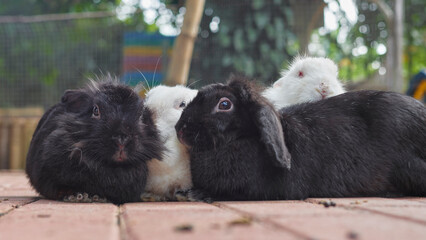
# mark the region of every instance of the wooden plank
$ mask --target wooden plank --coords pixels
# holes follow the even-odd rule
[[[11,122],[11,132],[9,140],[10,142],[9,159],[10,169],[23,169],[23,165],[22,160],[24,154],[23,151],[22,147],[23,137],[22,139],[23,134],[23,130],[24,120],[21,118],[13,118]]]
[[[32,136],[39,121],[40,117],[4,117],[0,119],[0,169],[21,169],[25,168],[25,163],[26,157]]]
[[[38,116],[42,116],[44,112],[43,108],[39,107],[34,107],[30,108],[0,108],[0,116],[15,117],[19,117]]]
[[[23,150],[23,155],[21,159],[22,164],[22,168],[25,168],[26,163],[26,159],[30,144],[34,133],[38,123],[40,119],[39,117],[35,117],[27,119],[24,125],[23,136],[23,142],[22,146],[23,146],[22,152]]]
[[[0,169],[8,169],[9,167],[9,137],[10,133],[9,130],[9,122],[10,122],[8,118],[0,118]]]

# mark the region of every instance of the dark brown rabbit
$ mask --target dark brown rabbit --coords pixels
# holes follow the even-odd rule
[[[420,103],[412,98],[392,92],[370,91],[350,92],[316,102],[295,105],[282,109],[277,113],[254,85],[241,77],[234,77],[226,85],[215,84],[204,87],[184,111],[176,126],[176,130],[181,142],[190,148],[191,171],[194,189],[191,193],[193,197],[203,198],[209,196],[214,199],[241,200],[301,199],[312,197],[399,196],[403,195],[426,196],[426,108]]]
[[[134,90],[108,77],[98,82],[93,81],[88,87],[76,90],[67,90],[64,94],[61,101],[48,110],[41,119],[33,136],[27,159],[26,171],[32,185],[39,193],[47,198],[60,200],[69,195],[74,195],[78,193],[87,193],[88,197],[96,195],[117,204],[140,200],[140,194],[144,191],[147,175],[146,161],[155,158],[161,158],[163,148],[149,110],[145,108],[143,102]]]

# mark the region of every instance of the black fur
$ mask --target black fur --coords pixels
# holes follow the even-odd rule
[[[194,196],[204,192],[215,199],[230,200],[255,200],[300,199],[311,197],[340,197],[395,196],[407,195],[416,196],[426,196],[426,108],[420,103],[412,98],[396,93],[376,91],[350,92],[314,103],[306,103],[292,106],[279,111],[281,126],[276,120],[277,116],[272,107],[247,80],[235,76],[227,85],[213,84],[201,89],[196,97],[186,108],[176,126],[180,140],[190,148],[191,170],[194,187]],[[234,103],[234,109],[229,112],[214,112],[216,105],[221,97],[227,97]],[[282,137],[271,141],[265,135],[279,135]]]
[[[49,109],[41,119],[33,136],[27,158],[26,171],[32,185],[40,194],[50,199],[62,200],[65,196],[74,194],[78,192],[85,192],[91,195],[97,195],[117,204],[140,200],[140,195],[144,190],[146,182],[147,172],[146,161],[155,158],[161,158],[163,147],[152,119],[150,111],[144,107],[143,102],[135,92],[128,87],[110,79],[96,83],[83,89],[66,91],[61,102]],[[100,117],[94,117],[93,111],[94,106],[98,106]],[[120,154],[119,144],[124,154]]]

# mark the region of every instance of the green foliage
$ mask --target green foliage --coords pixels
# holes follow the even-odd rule
[[[424,0],[405,0],[405,29],[404,33],[405,43],[404,66],[404,76],[408,79],[415,75],[422,70],[426,68],[426,16],[424,12],[425,6]]]
[[[296,37],[292,31],[292,11],[288,1],[269,0],[265,1],[261,0],[245,1],[232,1],[219,0],[206,2],[205,10],[200,27],[200,36],[197,42],[190,73],[190,79],[201,80],[197,85],[203,85],[213,82],[223,82],[230,73],[239,72],[262,81],[273,81],[277,79],[285,61],[289,61],[293,55],[297,53]],[[219,29],[210,28],[210,24],[220,19]]]
[[[358,21],[352,26],[348,23],[347,18],[341,9],[338,15],[339,28],[335,31],[320,35],[319,42],[324,48],[328,57],[339,63],[339,78],[349,81],[357,81],[372,77],[378,70],[377,65],[374,69],[372,65],[379,63],[384,66],[385,55],[381,55],[377,53],[376,49],[379,44],[386,45],[387,39],[389,34],[386,22],[383,14],[377,6],[369,0],[356,0],[355,2],[358,9]],[[426,67],[426,46],[425,40],[426,29],[424,9],[425,5],[423,0],[405,0],[404,41],[404,76],[406,80]],[[345,42],[337,42],[339,32],[348,27],[351,28]],[[360,46],[365,46],[368,52],[354,55],[352,50]],[[390,0],[385,3],[391,4]]]

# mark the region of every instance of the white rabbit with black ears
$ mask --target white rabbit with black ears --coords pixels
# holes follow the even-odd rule
[[[192,188],[189,160],[189,156],[185,147],[178,141],[174,127],[180,117],[183,110],[186,106],[196,95],[198,91],[180,85],[172,87],[160,85],[151,89],[146,95],[145,104],[153,113],[154,122],[166,149],[162,160],[154,159],[148,162],[148,176],[146,188],[146,192],[142,195],[142,200],[147,201],[155,201],[176,200],[176,192]]]
[[[290,105],[305,102],[311,102],[338,95],[345,92],[344,88],[338,77],[338,68],[334,62],[328,58],[318,57],[304,57],[300,56],[295,58],[288,70],[284,70],[281,74],[283,76],[275,82],[272,87],[268,88],[261,94],[273,103],[275,108],[278,109]]]

